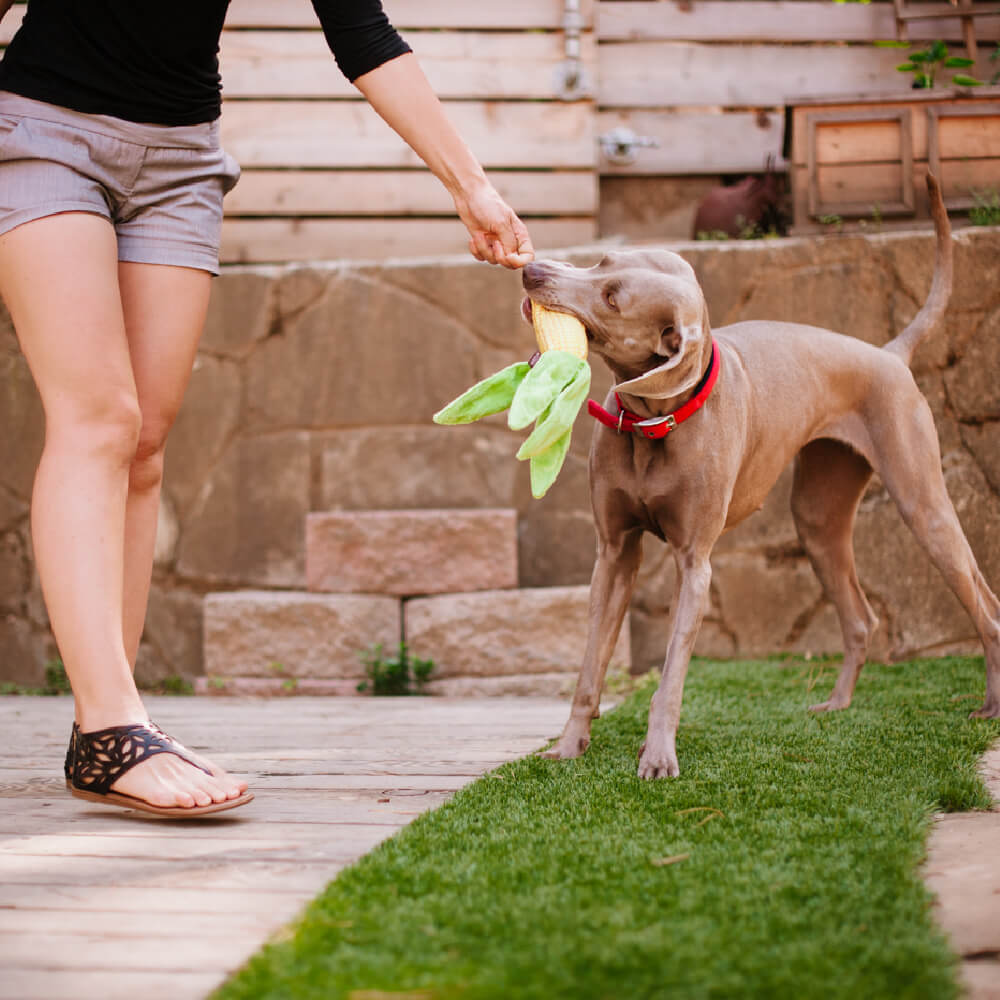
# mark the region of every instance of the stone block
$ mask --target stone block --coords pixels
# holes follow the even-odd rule
[[[490,507],[514,505],[516,481],[524,466],[514,458],[520,439],[505,429],[474,424],[460,427],[416,426],[349,428],[317,436],[321,470],[320,506],[325,510],[369,510]]]
[[[239,429],[242,389],[239,367],[233,362],[200,354],[196,361],[180,412],[168,439],[165,458],[164,491],[181,517],[186,516],[195,505],[225,450]]]
[[[543,506],[538,509],[532,509],[519,520],[519,546],[520,580],[522,585],[528,587],[573,586],[589,584],[595,560],[596,540],[593,517],[589,509],[577,511],[551,512]]]
[[[183,521],[175,569],[184,578],[214,583],[229,583],[256,586],[300,586],[304,578],[304,548],[302,527],[310,502],[310,441],[306,432],[290,432],[234,441],[214,468],[191,514]]]
[[[950,402],[959,420],[976,421],[1000,418],[1000,379],[996,376],[1000,369],[1000,309],[996,309],[978,328],[965,345],[963,356],[944,376]]]
[[[311,513],[306,520],[306,577],[309,591],[317,592],[389,594],[402,596],[492,590],[517,586],[517,534],[516,511],[505,509],[384,511]]]
[[[34,630],[27,621],[15,616],[0,616],[0,681],[11,682],[33,687],[42,685],[45,681],[45,663],[56,655],[54,644],[48,635]]]
[[[587,638],[589,615],[589,587],[581,586],[494,591],[475,594],[453,594],[409,600],[404,607],[404,631],[413,656],[432,659],[435,665],[434,680],[453,677],[494,677],[531,674],[576,673],[581,665]],[[627,615],[610,661],[614,667],[627,671],[630,667],[630,629]]]
[[[397,650],[401,635],[399,599],[379,596],[306,594],[295,592],[239,591],[206,595],[204,605],[204,668],[209,678],[233,676],[277,678],[281,680],[300,678],[364,678],[364,668],[359,654],[380,643],[389,651]]]
[[[26,501],[30,498],[35,473],[44,442],[44,418],[40,400],[24,358],[18,354],[0,354],[0,426],[6,430],[0,436],[0,483],[16,497]]]
[[[200,347],[203,352],[227,357],[240,358],[246,356],[256,343],[267,337],[276,320],[276,277],[267,269],[228,271],[214,285]]]
[[[483,370],[478,341],[453,315],[400,289],[347,271],[332,280],[324,299],[307,309],[282,336],[269,337],[246,361],[246,422],[252,430],[429,423],[434,412],[491,371]]]
[[[142,643],[136,667],[136,676],[141,686],[154,686],[168,677],[181,677],[189,679],[203,673],[203,611],[204,601],[201,595],[177,586],[169,587],[157,580],[151,589]]]

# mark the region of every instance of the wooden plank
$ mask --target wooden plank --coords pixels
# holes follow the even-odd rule
[[[626,40],[812,42],[828,41],[865,42],[897,38],[892,3],[844,4],[824,3],[813,0],[700,0],[693,3],[605,0],[598,4],[597,31],[601,42]],[[916,22],[909,26],[910,39],[914,41],[941,38],[959,43],[963,39],[962,22],[953,15],[935,25]],[[976,18],[977,34],[981,40],[1000,39],[1000,17]]]
[[[903,183],[902,165],[898,163],[825,165],[818,168],[817,175],[820,214],[858,215],[887,214],[889,205],[902,201]],[[843,203],[856,203],[857,209],[850,212]]]
[[[168,997],[172,1000],[199,999],[205,997],[224,980],[226,974],[218,972],[190,972],[185,970],[124,972],[112,969],[98,970],[87,968],[84,974],[79,970],[44,970],[17,968],[6,962],[3,975],[0,979],[0,998],[12,1000],[80,1000],[82,993],[81,983],[85,981],[87,995],[105,1000],[131,1000],[136,997]]]
[[[816,128],[816,159],[818,163],[854,163],[896,161],[900,160],[902,138],[902,124],[898,121],[860,121],[852,123],[817,123]]]
[[[1000,158],[1000,105],[991,117],[970,115],[966,116],[948,109],[948,113],[939,115],[937,125],[940,149],[944,158],[950,159],[973,158]],[[1000,172],[994,179],[995,183],[1000,184]]]
[[[709,45],[675,42],[634,42],[630,43],[604,43],[598,48],[599,100],[600,107],[672,107],[714,105],[728,107],[783,106],[796,98],[817,95],[830,97],[868,92],[902,93],[910,90],[910,76],[894,69],[900,61],[900,51],[866,46],[752,45]],[[988,52],[982,51],[975,73],[982,79],[990,79]]]
[[[498,30],[511,29],[557,29],[562,27],[564,12],[562,0],[506,0],[502,3],[484,3],[461,0],[384,0],[383,5],[393,24],[400,29],[422,28]],[[279,27],[315,27],[318,21],[309,0],[232,0],[226,20],[226,28]],[[585,26],[592,26],[596,7],[594,0],[582,0],[581,9]]]
[[[557,68],[566,60],[563,36],[550,33],[496,33],[440,31],[414,33],[407,38],[437,94],[442,98],[539,99],[560,97],[561,88]],[[361,95],[340,72],[320,31],[225,32],[221,42],[220,63],[226,98],[316,97],[361,99]],[[591,75],[596,61],[596,41],[589,35],[582,40],[581,56]]]
[[[991,191],[996,192],[1000,173],[1000,160],[994,159],[972,160],[953,160],[945,159],[940,162],[939,172],[944,198],[950,202],[967,199],[967,208],[975,203],[973,193],[984,196]]]
[[[229,219],[224,222],[221,258],[227,264],[248,263],[325,261],[343,259],[384,259],[388,257],[417,257],[467,253],[468,233],[457,220],[425,219],[368,219]],[[578,219],[536,219],[528,225],[536,249],[562,248],[592,242],[596,235],[595,221],[591,218]],[[350,775],[336,780],[335,787],[382,788],[417,788],[417,778],[370,777],[358,776],[349,784]],[[427,784],[418,786],[436,790],[452,787],[441,779],[425,778]],[[315,778],[308,784],[295,787],[327,787],[316,782],[334,780]]]
[[[245,167],[413,167],[422,165],[415,153],[365,103],[309,101],[226,102],[222,119],[222,139],[226,147]],[[504,102],[458,102],[447,105],[449,115],[482,164],[488,168],[589,167],[596,161],[592,108],[588,103]]]
[[[225,198],[228,215],[299,215],[306,216],[344,214],[361,215],[452,215],[455,207],[446,189],[429,171],[358,171],[246,170],[236,188]],[[597,213],[597,178],[591,171],[519,172],[496,171],[490,177],[502,197],[522,216],[564,214],[583,215]]]
[[[600,172],[605,175],[709,174],[763,171],[769,155],[782,167],[783,117],[780,112],[630,111],[603,111],[597,115],[597,132],[602,135],[618,127],[630,128],[636,135],[652,137],[659,144],[655,147],[638,149],[634,163],[624,165],[611,162],[605,151],[601,151]]]

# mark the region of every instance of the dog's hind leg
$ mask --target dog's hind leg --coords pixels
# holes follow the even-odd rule
[[[907,419],[881,420],[879,426],[885,429],[875,442],[879,452],[877,471],[897,506],[904,521],[924,548],[970,616],[984,646],[986,665],[986,697],[982,708],[972,713],[973,717],[1000,718],[1000,603],[979,569],[948,494],[941,469],[939,445],[929,406],[921,399]]]
[[[641,529],[633,528],[599,540],[598,553],[590,587],[589,626],[586,650],[575,690],[570,716],[559,739],[555,745],[540,755],[552,759],[575,758],[582,754],[590,743],[591,720],[597,716],[606,671],[630,600],[641,559]]]
[[[843,709],[850,705],[857,679],[864,664],[878,620],[862,590],[857,577],[853,546],[853,532],[857,508],[872,473],[870,463],[847,446],[834,440],[820,439],[807,444],[796,458],[791,506],[798,536],[828,598],[836,608],[843,634],[844,662],[830,699],[811,707],[812,711]]]

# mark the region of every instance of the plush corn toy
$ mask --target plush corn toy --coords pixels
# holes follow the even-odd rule
[[[547,309],[532,301],[532,321],[541,355],[535,364],[525,363],[512,365],[478,383],[434,415],[435,422],[441,424],[463,424],[509,409],[508,423],[512,430],[521,430],[535,420],[535,427],[516,454],[519,460],[530,460],[532,495],[537,498],[543,497],[557,477],[569,447],[573,423],[590,388],[591,372],[587,360],[587,343],[584,326],[575,317]]]

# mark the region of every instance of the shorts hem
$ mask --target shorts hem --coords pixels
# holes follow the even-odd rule
[[[144,245],[130,246],[119,238],[118,260],[122,262],[184,267],[207,271],[214,276],[218,276],[220,272],[218,255],[207,251],[200,251],[188,245],[166,245],[158,246]]]
[[[106,220],[109,225],[113,225],[109,214],[89,203],[79,202],[57,202],[31,208],[25,208],[11,212],[0,218],[0,236],[24,224],[44,218],[56,215],[74,212],[80,212],[95,215]]]

